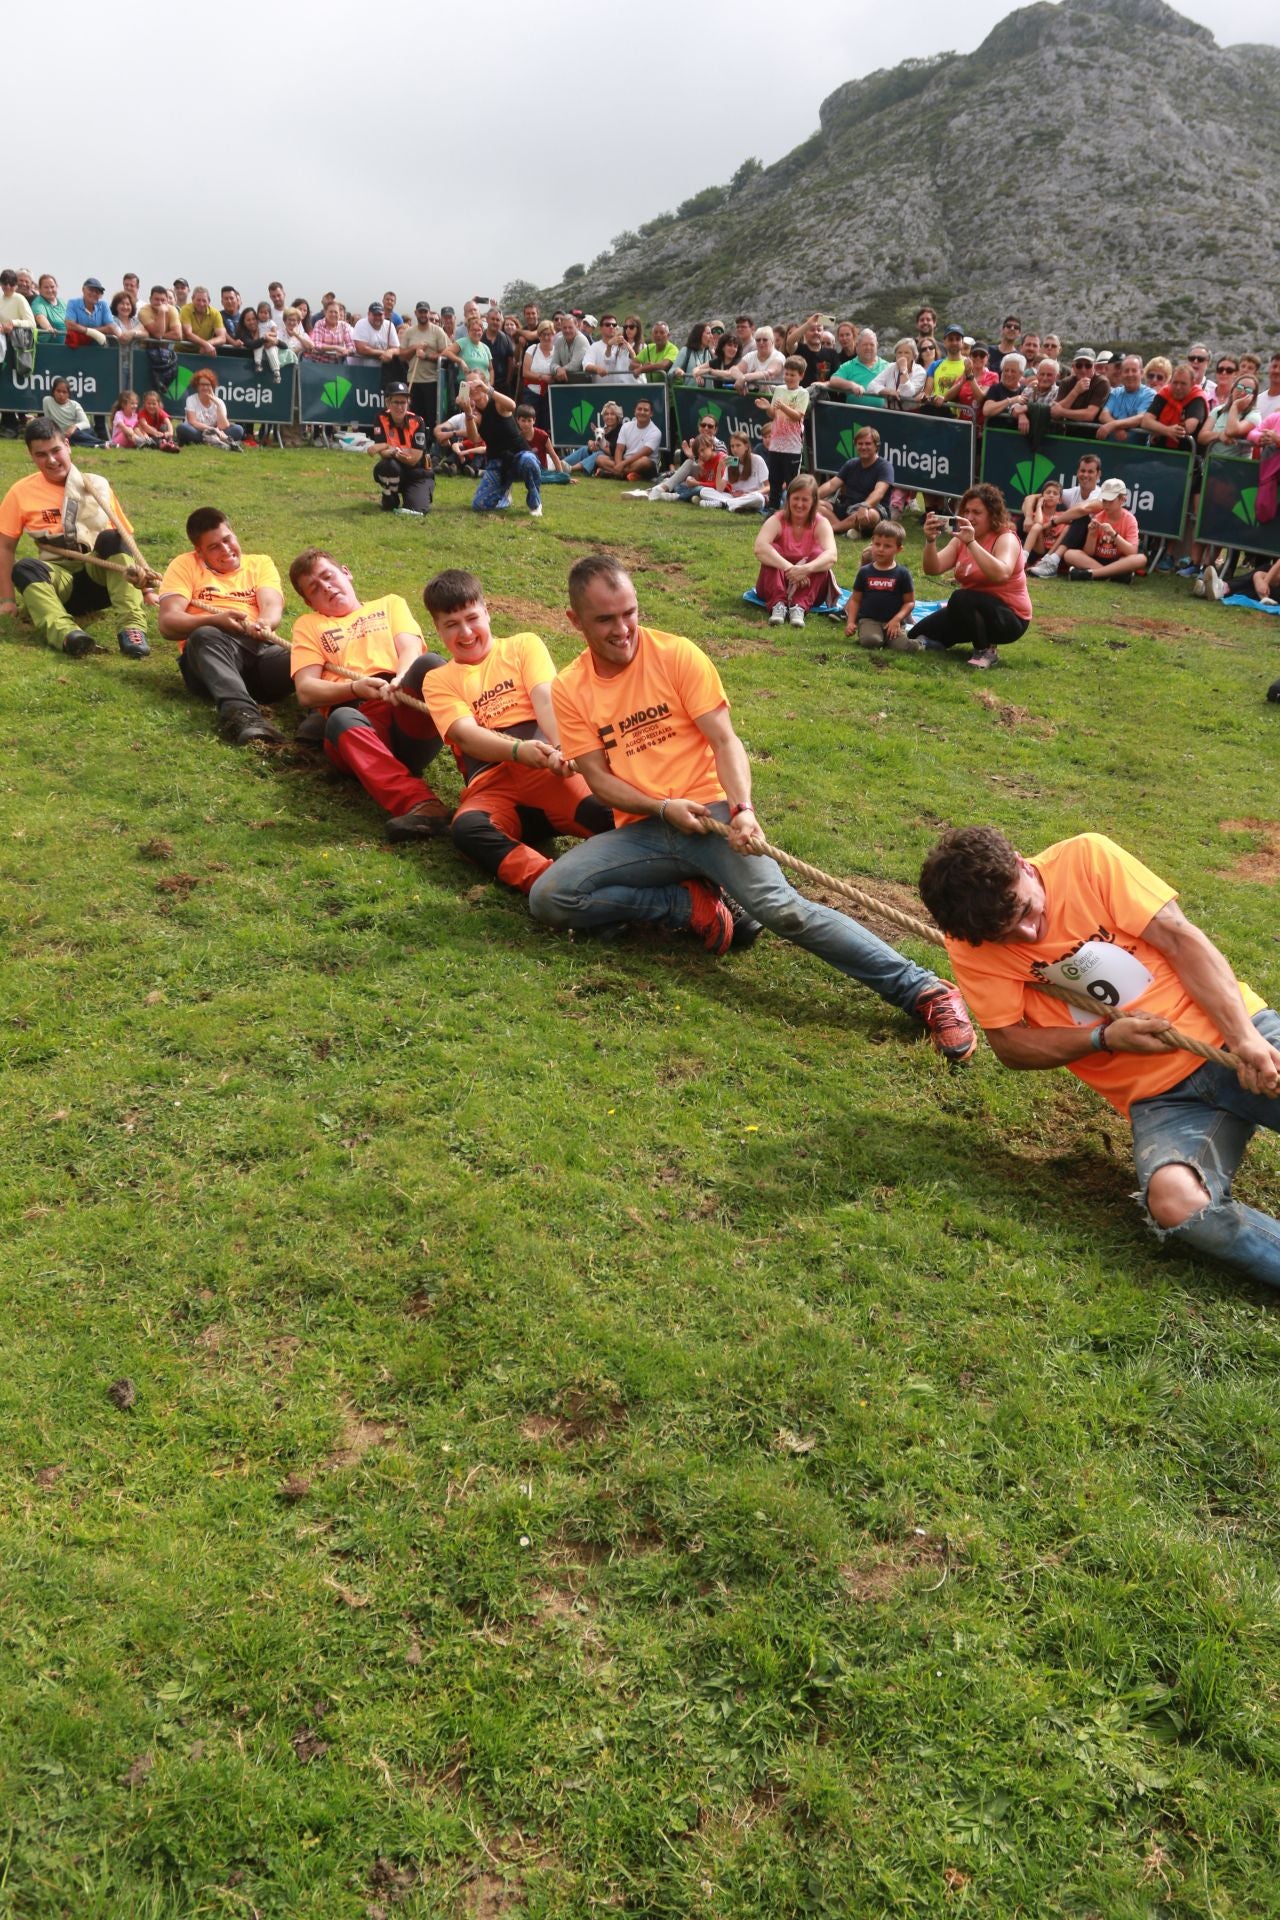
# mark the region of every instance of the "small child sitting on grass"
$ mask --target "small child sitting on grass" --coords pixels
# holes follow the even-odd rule
[[[856,632],[860,645],[869,649],[884,647],[903,652],[923,651],[924,641],[906,632],[906,623],[916,603],[912,574],[898,559],[906,538],[904,527],[892,520],[879,522],[871,536],[869,553],[857,573],[847,606],[846,635],[852,637]]]

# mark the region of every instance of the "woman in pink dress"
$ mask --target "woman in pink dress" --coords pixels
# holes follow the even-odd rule
[[[799,474],[791,481],[783,506],[763,523],[755,542],[755,553],[761,564],[755,590],[768,606],[770,624],[804,627],[806,609],[835,602],[838,591],[832,570],[837,557],[835,537],[829,521],[818,510],[818,484],[811,474]]]

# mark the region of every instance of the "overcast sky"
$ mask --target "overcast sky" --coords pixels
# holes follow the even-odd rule
[[[439,304],[499,293],[516,277],[549,285],[573,262],[592,260],[620,232],[723,180],[752,153],[768,165],[817,130],[819,101],[846,80],[948,44],[968,52],[1013,8],[979,0],[942,28],[928,15],[918,45],[901,29],[885,34],[857,8],[826,8],[795,23],[781,0],[697,0],[650,9],[574,0],[450,10],[396,6],[373,13],[329,0],[209,14],[147,0],[123,13],[90,0],[62,0],[50,29],[95,111],[93,135],[81,137],[73,106],[40,111],[20,149],[39,162],[32,173],[12,153],[0,237],[4,263],[57,273],[64,298],[92,273],[112,292],[130,268],[148,285],[180,275],[260,299],[271,277],[313,301],[330,286],[355,309],[386,289]],[[1210,27],[1220,44],[1280,40],[1274,0],[1198,0],[1180,10]],[[9,51],[37,35],[29,10]]]

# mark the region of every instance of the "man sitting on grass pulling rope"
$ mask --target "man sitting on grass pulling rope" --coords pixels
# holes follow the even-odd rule
[[[748,758],[730,720],[728,702],[715,667],[689,639],[641,627],[634,586],[623,567],[607,554],[580,559],[569,574],[570,616],[587,648],[551,685],[562,750],[573,759],[597,798],[612,807],[618,828],[570,849],[537,880],[529,897],[532,917],[553,927],[607,932],[632,922],[690,931],[714,954],[751,943],[764,925],[924,1021],[935,1047],[952,1062],[967,1061],[976,1046],[961,994],[909,960],[845,915],[798,895],[769,856],[751,802],[751,779]],[[729,823],[727,839],[714,830],[712,822]]]
[[[451,568],[435,575],[424,588],[424,604],[452,660],[424,678],[421,695],[438,729],[451,748],[466,786],[451,823],[451,837],[459,851],[505,884],[527,893],[552,860],[529,842],[564,833],[582,837],[611,830],[614,818],[560,751],[551,695],[556,670],[542,639],[531,631],[497,639],[492,633],[481,581],[472,573]]]
[[[277,567],[268,555],[244,555],[234,531],[222,510],[208,506],[195,509],[186,520],[186,533],[192,549],[171,561],[160,583],[159,626],[163,635],[179,644],[179,668],[189,692],[214,702],[220,727],[231,744],[278,743],[284,736],[260,710],[259,701],[269,705],[286,697],[291,689],[289,648],[276,638],[284,607]]]
[[[422,631],[403,598],[393,593],[361,604],[349,571],[322,549],[308,548],[290,566],[290,582],[310,610],[292,625],[291,670],[299,704],[325,713],[324,749],[331,762],[351,772],[389,815],[385,837],[394,842],[429,839],[447,831],[449,810],[421,776],[444,742],[428,715],[394,700],[398,688],[420,703],[423,678],[431,669],[444,665],[443,655],[425,652]]]
[[[98,476],[81,474],[72,463],[71,449],[61,430],[43,415],[29,422],[23,437],[36,471],[15,482],[0,501],[0,615],[14,615],[19,601],[41,640],[76,658],[93,650],[93,637],[78,626],[76,617],[109,606],[123,623],[117,634],[118,648],[127,658],[142,659],[151,652],[145,636],[144,595],[154,601],[153,576],[142,563],[133,542],[131,525],[107,483]],[[40,557],[14,560],[23,532],[31,534]]]
[[[1174,889],[1105,836],[1082,833],[1027,860],[993,827],[968,827],[946,833],[926,859],[919,886],[923,900],[943,933],[957,978],[1000,1063],[1016,1071],[1066,1067],[1099,1092],[1131,1124],[1134,1155],[1148,1221],[1160,1238],[1224,1262],[1251,1277],[1280,1286],[1280,1222],[1231,1199],[1231,1181],[1256,1126],[1280,1129],[1280,1018],[1234,975],[1222,953],[1181,913]],[[1169,1049],[1160,1037],[1175,1027],[1196,1040],[1229,1048],[1235,1068]],[[1097,1005],[1101,1019],[1037,991],[1038,983],[1082,989]]]

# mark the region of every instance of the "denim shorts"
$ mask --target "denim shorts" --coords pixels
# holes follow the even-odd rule
[[[1173,1087],[1152,1098],[1134,1102],[1130,1111],[1134,1159],[1143,1199],[1153,1174],[1165,1164],[1189,1165],[1202,1177],[1213,1205],[1219,1205],[1230,1196],[1232,1181],[1251,1137],[1260,1125],[1280,1131],[1280,1099],[1246,1093],[1231,1070],[1207,1060]],[[1274,1047],[1280,1048],[1280,1015],[1267,1007],[1253,1017],[1253,1025]]]

